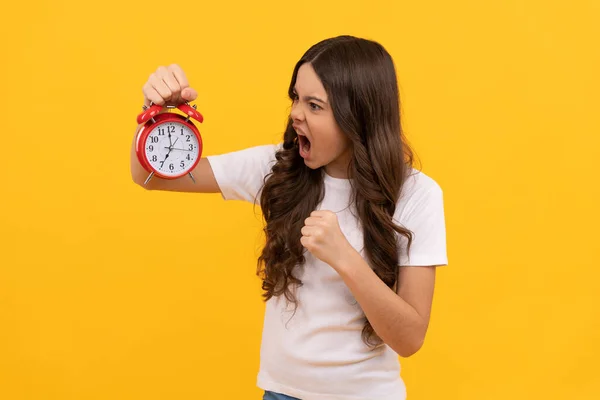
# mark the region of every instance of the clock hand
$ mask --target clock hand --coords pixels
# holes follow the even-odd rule
[[[172,150],[176,150],[185,151],[191,152],[194,150],[189,150],[177,148],[173,148]],[[164,148],[168,148],[170,147],[166,147]]]
[[[165,156],[165,158],[162,162],[161,168],[163,167],[170,153],[173,149],[176,142],[177,142],[178,138],[176,138],[175,142],[171,143],[171,135],[169,131],[169,135],[170,147],[164,147],[170,150],[169,151]]]
[[[165,155],[165,159],[162,161],[161,168],[165,165],[164,164],[169,156],[169,155],[172,150],[172,148],[168,148],[169,150],[167,154]],[[167,148],[166,146],[165,148]]]

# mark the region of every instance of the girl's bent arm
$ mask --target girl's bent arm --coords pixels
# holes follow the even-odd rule
[[[400,267],[399,280],[400,284],[397,293],[388,287],[375,273],[358,252],[353,251],[346,255],[338,265],[333,266],[344,280],[363,310],[377,335],[398,354],[403,357],[409,357],[418,351],[423,345],[429,324],[435,279],[436,266]]]

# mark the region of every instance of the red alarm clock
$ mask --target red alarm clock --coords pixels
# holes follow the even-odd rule
[[[170,109],[176,106],[151,105],[149,107],[143,106],[144,112],[138,115],[137,120],[138,124],[145,124],[140,129],[136,137],[135,148],[140,163],[150,174],[144,183],[144,185],[155,175],[160,178],[167,179],[176,179],[188,174],[195,184],[195,180],[191,171],[197,166],[202,154],[202,139],[199,131],[190,118],[202,123],[203,119],[202,115],[196,110],[196,106],[190,106],[187,102],[176,107],[188,117],[179,114],[170,112],[160,113],[164,108]]]

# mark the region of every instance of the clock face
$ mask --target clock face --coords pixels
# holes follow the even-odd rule
[[[155,127],[148,136],[144,145],[146,157],[151,166],[162,174],[168,176],[175,176],[180,175],[190,170],[199,155],[199,145],[197,137],[188,126],[178,122],[165,122]]]

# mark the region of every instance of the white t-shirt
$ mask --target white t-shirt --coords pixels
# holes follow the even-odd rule
[[[295,291],[299,304],[293,317],[293,305],[288,305],[284,297],[267,300],[264,321],[257,386],[262,389],[281,393],[305,400],[405,400],[406,388],[400,376],[399,356],[388,346],[383,344],[374,349],[367,347],[360,337],[366,317],[341,277],[332,267],[306,252],[306,262],[296,275],[304,284]],[[415,170],[405,183],[394,216],[395,221],[414,232],[409,261],[406,256],[401,257],[400,266],[447,265],[446,238],[442,190],[435,181],[421,172]],[[276,145],[262,145],[224,154],[207,157],[225,200],[259,201],[263,180],[275,162]],[[351,191],[350,180],[329,177],[323,170],[325,197],[317,209],[335,211],[342,231],[353,247],[364,256],[362,232],[359,223],[348,207]],[[398,234],[400,246],[406,245],[404,237]]]

